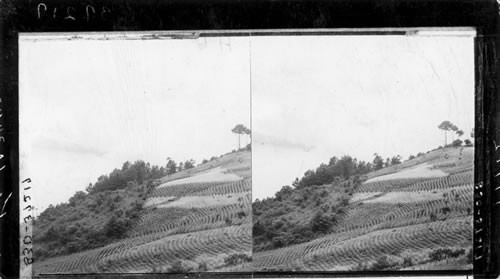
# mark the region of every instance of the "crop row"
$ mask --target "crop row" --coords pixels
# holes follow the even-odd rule
[[[224,221],[228,218],[231,219],[243,213],[246,216],[250,215],[250,204],[247,196],[243,202],[238,203],[225,206],[199,208],[191,211],[192,213],[176,219],[170,219],[167,217],[170,210],[176,210],[176,208],[172,208],[158,209],[144,216],[140,222],[136,225],[131,235],[136,236],[153,233],[174,230],[179,231],[181,227],[193,225],[208,224]]]
[[[468,164],[466,165],[460,166],[456,168],[450,169],[452,170],[448,170],[448,172],[450,175],[462,173],[467,172],[473,172],[474,168],[473,164]]]
[[[150,198],[162,197],[169,196],[176,197],[185,196],[194,193],[202,191],[212,187],[223,185],[229,183],[226,181],[221,181],[219,182],[197,183],[191,183],[179,184],[168,186],[162,187],[158,187],[151,193]]]
[[[385,230],[376,232],[354,239],[349,240],[339,245],[327,247],[323,250],[319,249],[305,257],[303,261],[306,266],[310,270],[321,270],[333,266],[341,266],[352,265],[361,262],[374,261],[383,254],[390,255],[396,255],[405,250],[422,250],[427,248],[446,247],[459,245],[472,240],[472,227],[470,223],[470,218],[458,218],[447,221],[406,227],[394,230]]]
[[[194,192],[186,195],[187,196],[205,196],[220,195],[224,195],[244,192],[252,190],[252,186],[251,179],[246,179],[244,180],[236,181],[224,184],[214,186],[198,192]]]
[[[172,223],[160,223],[168,219],[168,215],[162,217],[161,213],[156,215],[153,210],[153,222],[143,223],[136,227],[134,234],[137,237],[132,237],[127,240],[112,244],[105,247],[91,250],[61,257],[58,261],[66,262],[67,258],[81,258],[81,260],[73,260],[68,263],[69,267],[82,263],[89,262],[94,262],[111,254],[119,253],[127,249],[152,241],[163,238],[167,236],[185,233],[197,232],[205,230],[210,230],[229,226],[226,219],[235,220],[241,223],[252,223],[249,219],[251,214],[250,205],[250,199],[248,196],[244,203],[218,208],[203,208],[195,215],[187,215],[182,219]],[[50,260],[51,265],[57,263],[58,259],[56,258]],[[95,256],[90,258],[88,254]],[[44,266],[44,262],[39,265]],[[239,214],[243,212],[244,216]],[[158,222],[156,225],[154,221]]]
[[[123,273],[141,269],[145,266],[151,267],[156,266],[165,266],[182,259],[193,259],[201,255],[214,256],[220,254],[230,254],[240,252],[247,252],[251,251],[251,228],[249,225],[241,227],[231,227],[223,229],[203,231],[203,232],[184,235],[176,235],[175,237],[162,239],[153,243],[149,243],[132,250],[128,250],[122,254],[116,254],[109,258],[103,260],[110,260],[114,263],[118,263],[122,265],[113,265],[113,271]]]
[[[356,192],[383,192],[397,189],[421,182],[430,180],[433,178],[401,178],[397,179],[394,179],[379,181],[370,182],[364,183],[360,186]]]
[[[420,224],[396,229],[381,230],[361,235],[354,234],[352,238],[347,238],[346,234],[335,234],[307,243],[276,250],[268,251],[254,254],[253,266],[256,270],[269,269],[289,269],[322,270],[330,270],[340,266],[347,266],[362,262],[374,260],[385,254],[396,255],[406,250],[419,250],[429,248],[452,246],[471,240],[472,234],[471,217],[462,217],[424,224]]]
[[[428,191],[432,190],[443,189],[457,186],[461,185],[470,184],[471,186],[471,190],[472,192],[473,177],[473,173],[469,171],[470,172],[462,172],[444,177],[436,178],[437,179],[428,180],[417,183],[411,184],[404,187],[400,187],[399,190],[404,191]]]
[[[176,261],[182,259],[193,258],[198,255],[205,254],[212,255],[224,253],[239,252],[246,252],[251,250],[251,229],[250,225],[243,225],[202,231],[185,235],[176,235],[152,241],[137,238],[127,239],[104,249],[92,250],[57,258],[51,259],[45,262],[38,263],[35,267],[41,273],[97,272],[128,272],[142,270],[159,265],[169,265]],[[121,249],[114,249],[117,247],[121,247]]]
[[[386,203],[360,204],[353,204],[336,227],[336,232],[346,232],[361,229],[375,230],[382,228],[390,228],[409,225],[426,222],[430,220],[432,215],[437,217],[444,216],[448,218],[451,216],[461,216],[469,214],[472,207],[472,189],[468,185],[455,187],[449,191],[442,193],[447,196],[437,200],[433,200],[425,202],[390,204]],[[351,220],[357,220],[355,223]]]
[[[231,173],[232,172],[238,172],[251,170],[251,166],[244,166],[240,167],[237,167],[229,168],[228,167],[227,172]]]
[[[456,167],[457,164],[454,162],[443,162],[445,163],[433,164],[431,169],[435,169],[446,168]]]

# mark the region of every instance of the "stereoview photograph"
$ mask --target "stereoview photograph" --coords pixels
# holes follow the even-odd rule
[[[141,40],[140,36],[108,33],[58,35],[42,34],[21,34],[19,43],[20,101],[19,109],[21,177],[30,177],[36,186],[32,189],[35,211],[33,248],[35,259],[32,275],[90,273],[152,273],[251,270],[251,143],[248,38],[205,38],[178,40]]]
[[[474,31],[417,32],[410,36],[320,36],[260,37],[252,39],[252,49],[253,205],[253,268],[257,271],[333,271],[472,270],[474,131]]]

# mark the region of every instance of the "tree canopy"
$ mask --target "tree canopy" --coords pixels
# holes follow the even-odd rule
[[[238,150],[242,149],[241,148],[241,146],[240,139],[241,135],[251,135],[251,130],[247,128],[247,127],[242,124],[237,124],[231,131],[236,134],[238,135]]]

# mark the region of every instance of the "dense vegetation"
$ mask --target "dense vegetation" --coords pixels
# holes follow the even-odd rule
[[[295,189],[285,185],[276,195],[276,197],[254,202],[252,207],[253,213],[253,235],[254,251],[266,250],[306,242],[321,235],[328,233],[343,213],[348,202],[348,196],[353,193],[349,188],[353,187],[352,183],[334,183],[331,185],[313,186]]]
[[[365,174],[391,166],[401,164],[403,159],[399,155],[384,159],[375,152],[373,162],[360,161],[350,156],[346,155],[340,158],[332,157],[327,164],[322,164],[314,170],[307,170],[299,181],[297,177],[291,186],[284,186],[273,197],[255,201],[252,206],[253,214],[253,233],[254,251],[269,250],[309,241],[318,237],[331,233],[335,226],[342,217],[354,192],[366,179]],[[458,139],[447,146],[461,146],[462,142]],[[423,153],[418,153],[417,157],[425,155]],[[410,155],[409,160],[416,156]]]
[[[344,156],[339,159],[335,157],[331,158],[328,165],[323,163],[315,170],[308,170],[300,180],[296,179],[292,186],[283,186],[281,190],[276,193],[274,197],[255,201],[252,206],[254,223],[253,232],[254,251],[272,249],[309,241],[322,235],[330,233],[332,228],[342,216],[353,192],[361,183],[360,176],[368,172],[382,160],[377,153],[373,164],[362,161],[360,162],[350,156]],[[394,160],[395,164],[400,164],[400,157],[396,156]]]
[[[194,167],[194,160],[188,160],[177,165],[175,161],[169,158],[166,167],[153,166],[141,160],[131,163],[127,161],[123,164],[121,169],[115,169],[109,174],[100,176],[95,184],[89,184],[86,188],[86,192],[78,191],[71,197],[67,203],[62,203],[55,206],[51,205],[38,216],[35,221],[37,248],[35,252],[38,259],[71,253],[103,246],[125,237],[127,231],[140,215],[147,196],[155,188],[155,180],[167,175],[189,168]]]
[[[357,159],[347,155],[340,158],[334,157],[331,158],[328,164],[322,164],[315,170],[309,170],[305,172],[303,177],[299,180],[297,177],[292,186],[299,188],[316,185],[323,185],[346,180],[352,177],[358,177],[371,171],[380,169],[393,165],[400,164],[402,159],[399,155],[388,158],[384,161],[382,157],[375,152],[373,162],[358,161]]]

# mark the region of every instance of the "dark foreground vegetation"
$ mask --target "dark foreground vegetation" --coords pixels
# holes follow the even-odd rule
[[[37,245],[35,252],[37,259],[42,260],[50,257],[73,253],[106,245],[125,237],[128,230],[141,214],[147,197],[157,185],[155,180],[195,166],[194,159],[178,163],[167,157],[167,165],[159,167],[140,160],[133,163],[125,162],[120,169],[115,169],[108,174],[100,176],[94,184],[89,184],[85,191],[78,191],[65,203],[61,203],[55,206],[51,205],[34,220],[35,238]],[[217,159],[213,156],[211,160]],[[203,160],[208,163],[210,160]]]
[[[373,163],[359,162],[350,156],[344,156],[339,159],[335,157],[331,158],[328,165],[322,164],[315,170],[308,170],[301,179],[296,179],[292,186],[283,186],[281,190],[276,193],[274,197],[261,200],[256,200],[253,204],[253,235],[254,251],[273,249],[309,241],[322,235],[330,233],[332,228],[345,211],[354,189],[361,184],[361,176],[384,163],[380,156],[376,155]]]

